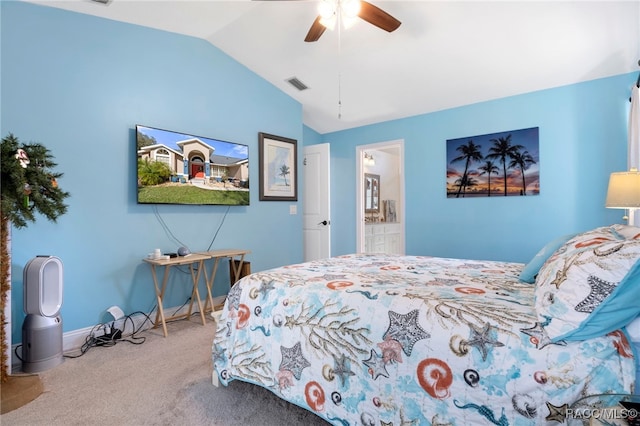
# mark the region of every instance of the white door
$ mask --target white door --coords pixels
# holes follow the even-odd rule
[[[319,144],[304,147],[304,158],[303,162],[304,180],[303,215],[304,261],[308,261],[330,257],[330,179],[329,144]]]

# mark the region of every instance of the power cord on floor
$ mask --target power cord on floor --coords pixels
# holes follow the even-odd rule
[[[144,329],[144,325],[148,322],[154,324],[149,315],[141,311],[137,311],[125,316],[123,323],[123,332],[115,327],[113,321],[109,329],[107,324],[99,324],[93,327],[80,349],[80,353],[76,355],[64,354],[65,358],[77,358],[83,355],[94,347],[109,347],[114,346],[120,342],[127,342],[133,344],[143,344],[147,337],[137,336],[140,331]],[[137,315],[143,315],[146,319],[136,328],[133,317]],[[188,297],[181,307],[177,308],[176,312],[184,308],[192,299]],[[131,324],[132,333],[127,334],[124,332],[127,328],[127,323]],[[97,332],[102,329],[105,332],[101,335],[97,335]]]
[[[78,358],[82,356],[92,348],[97,347],[111,347],[120,342],[126,342],[138,345],[144,343],[147,337],[142,336],[137,336],[147,322],[153,323],[149,315],[141,311],[137,311],[124,317],[123,326],[123,330],[116,328],[114,321],[110,325],[102,323],[95,325],[91,330],[79,350],[79,353],[73,355],[68,353],[62,354],[66,358]],[[146,319],[136,328],[133,317],[137,315],[143,315]],[[18,344],[15,348],[14,352],[17,358],[22,362],[22,358],[18,353],[18,349],[22,347],[22,344]],[[176,309],[177,312],[184,308],[190,301],[192,297],[188,297],[182,306]],[[131,333],[125,334],[127,327],[127,323],[131,324]],[[192,316],[200,313],[197,311],[192,313]],[[103,333],[99,334],[102,329]]]
[[[15,347],[14,352],[15,356],[22,362],[23,360],[18,353],[18,348],[20,348],[24,345],[21,344],[19,344]]]
[[[123,324],[123,330],[115,329],[113,322],[110,328],[104,324],[99,324],[93,327],[80,349],[80,353],[75,355],[67,354],[63,356],[67,358],[77,358],[83,355],[94,347],[111,347],[120,342],[127,342],[133,344],[142,344],[147,338],[135,335],[142,330],[144,325],[147,321],[152,322],[149,316],[141,310],[125,316]],[[136,315],[143,315],[146,319],[136,328],[133,318]],[[131,324],[132,332],[128,334],[125,333],[129,321]],[[97,334],[100,329],[105,330],[104,334]]]

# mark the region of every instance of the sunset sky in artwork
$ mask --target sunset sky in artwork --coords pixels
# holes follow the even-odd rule
[[[447,176],[446,180],[447,190],[447,197],[452,198],[485,197],[489,196],[488,188],[489,178],[487,173],[482,174],[480,169],[487,161],[486,156],[490,153],[489,149],[494,146],[493,139],[507,138],[511,134],[511,146],[521,145],[520,153],[527,152],[535,162],[528,165],[524,172],[526,191],[523,195],[523,177],[519,167],[508,168],[511,158],[507,158],[507,196],[538,195],[540,190],[539,175],[540,166],[539,161],[539,127],[525,129],[516,130],[447,140]],[[462,145],[467,145],[469,141],[479,146],[479,150],[483,157],[481,161],[472,161],[469,165],[468,176],[476,184],[465,188],[458,195],[459,183],[464,173],[466,160],[451,163],[453,159],[462,155],[462,152],[456,149]],[[490,196],[504,196],[504,180],[503,165],[499,158],[491,160],[498,169],[497,174],[492,173],[490,178],[492,190]]]

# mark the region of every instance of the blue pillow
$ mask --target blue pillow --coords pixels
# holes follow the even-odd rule
[[[535,279],[541,267],[553,253],[561,247],[572,238],[578,234],[568,234],[557,238],[547,243],[534,257],[523,269],[519,277],[520,281],[526,282],[531,284],[535,283]]]

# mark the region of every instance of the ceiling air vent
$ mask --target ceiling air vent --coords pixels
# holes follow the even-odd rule
[[[302,91],[307,89],[310,88],[306,85],[296,77],[293,77],[286,80],[289,83],[293,86],[300,91]]]

